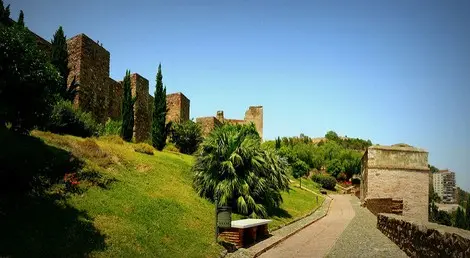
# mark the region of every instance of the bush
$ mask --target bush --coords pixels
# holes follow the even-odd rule
[[[337,176],[337,180],[340,181],[346,181],[347,179],[347,175],[343,172],[339,173]]]
[[[164,150],[165,151],[171,152],[175,152],[179,153],[180,152],[178,148],[172,143],[169,143],[165,145]]]
[[[135,144],[134,149],[137,152],[152,155],[154,155],[154,148],[148,144],[144,143],[137,143],[139,144]]]
[[[122,126],[122,121],[118,120],[113,120],[110,118],[109,117],[106,123],[105,123],[102,135],[120,135],[121,130]]]
[[[171,134],[171,140],[180,151],[181,153],[190,154],[194,153],[198,148],[203,139],[201,130],[200,126],[196,123],[190,120],[180,123],[174,123],[172,127]]]
[[[319,183],[323,188],[330,190],[334,190],[336,185],[336,180],[333,176],[329,175],[321,174],[316,174],[312,176],[312,180],[315,182]]]
[[[100,129],[100,125],[96,123],[91,114],[80,110],[74,107],[72,103],[68,101],[61,100],[55,104],[52,113],[51,117],[50,122],[47,129],[54,133],[61,134],[68,134],[83,137],[98,136]]]

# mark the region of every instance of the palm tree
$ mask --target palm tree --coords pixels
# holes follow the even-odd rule
[[[278,207],[282,201],[281,192],[289,189],[289,180],[287,174],[289,168],[287,161],[273,152],[260,149],[261,141],[254,125],[230,125],[226,124],[212,131],[201,145],[193,170],[194,174],[194,187],[200,196],[213,200],[217,195],[220,205],[229,205],[238,213],[255,217],[267,217],[267,210],[272,207]]]

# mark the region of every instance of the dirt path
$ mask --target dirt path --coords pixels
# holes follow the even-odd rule
[[[355,215],[355,211],[351,205],[351,195],[332,195],[333,199],[329,213],[327,216],[302,230],[275,247],[262,254],[260,257],[266,258],[279,257],[323,257],[328,254],[328,253],[344,230]]]

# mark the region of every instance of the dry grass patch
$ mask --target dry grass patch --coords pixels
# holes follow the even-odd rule
[[[154,155],[154,148],[148,144],[144,143],[139,143],[134,145],[134,150],[137,152],[146,154],[150,155]]]

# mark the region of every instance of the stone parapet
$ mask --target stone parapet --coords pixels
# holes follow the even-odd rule
[[[470,257],[470,231],[460,229],[428,222],[424,222],[419,220],[391,214],[386,214],[380,213],[377,218],[377,228],[390,239],[394,242],[411,257]]]

